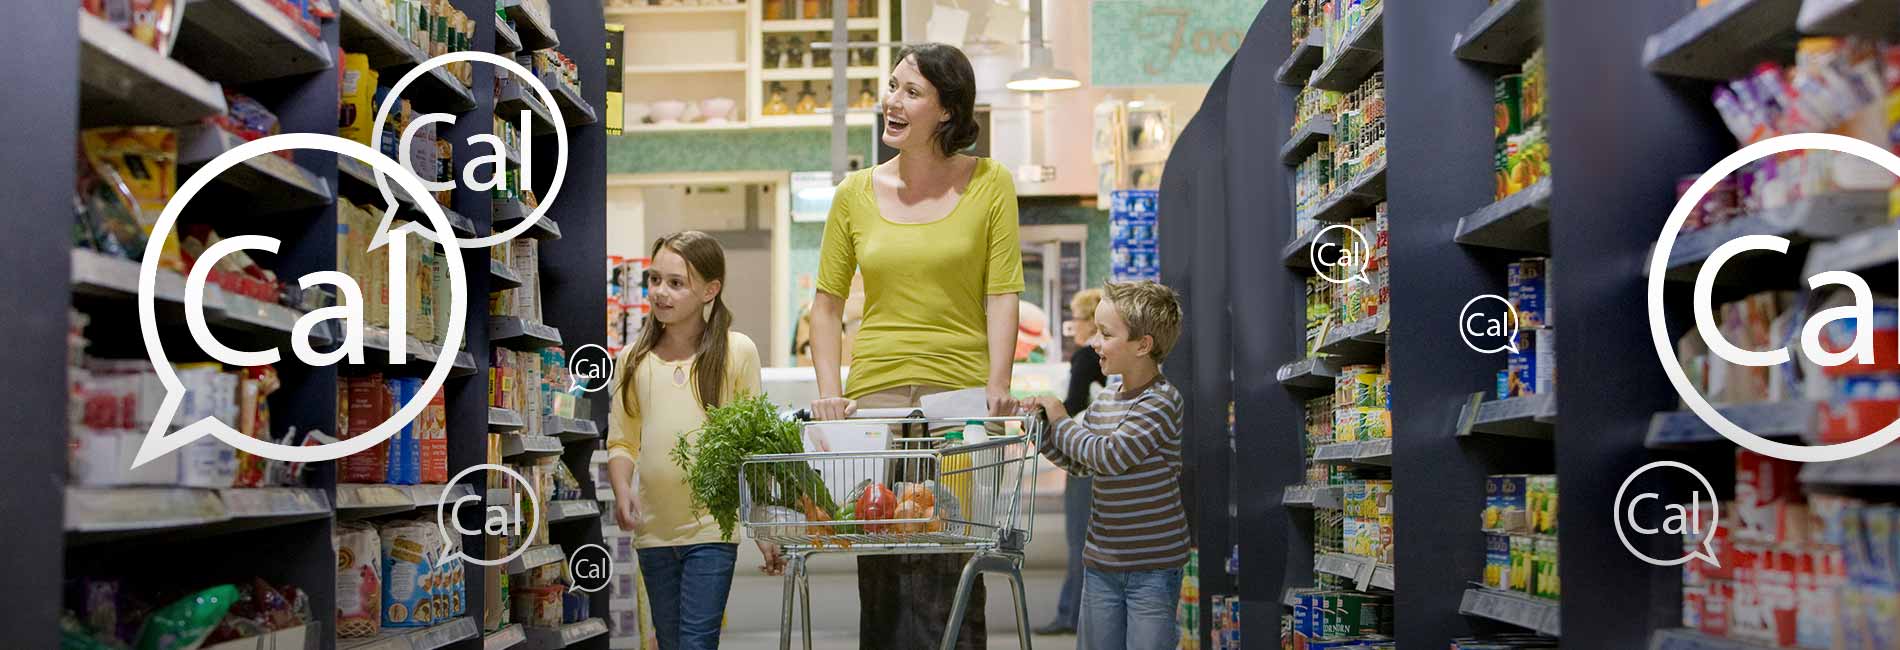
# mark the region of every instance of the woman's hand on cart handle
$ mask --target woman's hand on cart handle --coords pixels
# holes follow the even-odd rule
[[[1013,396],[1007,386],[1001,387],[991,386],[986,389],[986,399],[989,410],[989,415],[993,417],[1006,417],[1018,413],[1020,404]]]
[[[855,400],[838,397],[823,397],[812,402],[810,406],[810,413],[813,419],[821,421],[846,419],[857,411],[858,406]]]
[[[782,576],[786,566],[786,561],[782,555],[780,550],[776,545],[772,545],[760,540],[757,545],[764,558],[764,562],[759,569],[768,576]]]

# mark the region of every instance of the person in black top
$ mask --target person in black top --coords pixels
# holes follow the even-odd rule
[[[1077,627],[1083,575],[1083,547],[1087,533],[1089,513],[1091,508],[1091,487],[1089,478],[1069,475],[1064,490],[1065,536],[1069,551],[1067,571],[1061,590],[1056,619],[1034,631],[1039,635],[1073,634]],[[1081,413],[1090,405],[1096,388],[1106,383],[1097,354],[1088,342],[1096,335],[1093,315],[1102,298],[1101,289],[1087,289],[1077,293],[1071,300],[1071,337],[1078,348],[1070,358],[1069,379],[1064,405],[1069,413]]]

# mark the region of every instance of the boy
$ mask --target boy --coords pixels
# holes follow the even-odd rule
[[[1071,418],[1062,402],[1050,396],[1034,400],[1053,424],[1041,451],[1054,463],[1072,473],[1093,476],[1090,522],[1084,554],[1085,571],[1080,631],[1085,649],[1104,650],[1172,648],[1178,645],[1175,612],[1190,544],[1178,479],[1181,470],[1182,396],[1161,374],[1159,366],[1178,339],[1183,315],[1174,291],[1156,282],[1109,283],[1093,317],[1098,333],[1091,342],[1106,375],[1116,376],[1087,409]]]

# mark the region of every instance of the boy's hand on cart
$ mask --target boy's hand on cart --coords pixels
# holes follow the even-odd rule
[[[857,411],[858,406],[855,400],[838,397],[830,397],[814,400],[809,409],[814,420],[844,420]]]
[[[1070,414],[1066,410],[1066,406],[1058,399],[1052,396],[1038,396],[1025,401],[1024,410],[1029,413],[1040,409],[1051,423],[1070,418]]]
[[[760,567],[761,571],[770,576],[782,576],[787,565],[778,547],[761,541],[756,543],[764,558],[764,563]]]

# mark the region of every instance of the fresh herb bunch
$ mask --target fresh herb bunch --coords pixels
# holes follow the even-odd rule
[[[693,507],[700,513],[711,513],[720,526],[724,541],[731,541],[740,509],[739,478],[745,457],[762,454],[804,453],[799,423],[780,417],[777,409],[764,395],[746,396],[708,411],[703,426],[672,450],[671,458],[686,474]],[[770,505],[798,509],[801,498],[806,498],[832,512],[837,509],[818,472],[802,461],[756,465],[746,477],[755,505]]]

